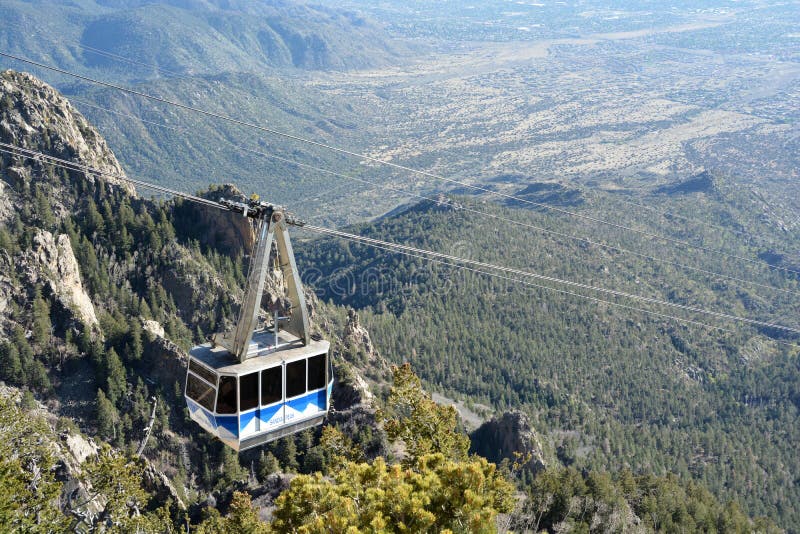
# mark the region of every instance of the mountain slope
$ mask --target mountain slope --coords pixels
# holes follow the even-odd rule
[[[220,498],[228,499],[235,482],[248,478],[236,457],[189,421],[182,396],[186,360],[185,349],[230,321],[243,284],[242,248],[248,237],[237,228],[240,218],[221,218],[177,204],[144,199],[126,183],[48,165],[37,159],[3,153],[0,157],[0,185],[3,193],[0,205],[0,381],[35,392],[54,416],[128,453],[137,449],[145,435],[145,427],[154,427],[144,455],[173,482],[179,497],[188,503],[217,487],[224,490]],[[63,96],[30,75],[7,71],[0,74],[0,141],[117,173],[123,172],[102,138]],[[339,361],[341,391],[349,391],[349,403],[340,403],[340,425],[350,425],[357,444],[364,426],[375,419],[366,405],[350,413],[348,406],[360,403],[363,393],[356,373]],[[269,449],[285,465],[303,466],[304,455],[320,436],[310,431],[298,436],[305,448],[279,455],[294,439],[281,440]],[[241,242],[213,243],[191,232],[204,224],[215,226],[214,236],[240,236]],[[345,325],[323,316],[315,324],[333,330],[327,334],[338,351],[337,336]],[[362,434],[375,454],[383,450],[379,433]],[[259,461],[258,451],[242,459],[243,464]],[[351,414],[362,422],[361,429],[350,423]],[[239,193],[228,187],[223,193],[233,198]],[[216,247],[234,251],[232,256],[216,251]],[[281,468],[268,466],[263,477]]]
[[[320,306],[309,295],[315,330],[337,330],[342,336],[329,331],[336,376],[335,410],[326,434],[310,429],[238,456],[189,421],[181,394],[186,362],[185,348],[231,319],[235,303],[241,296],[243,249],[252,244],[251,227],[238,216],[227,217],[184,202],[144,200],[126,183],[58,168],[31,157],[3,153],[0,164],[4,196],[19,209],[4,211],[0,232],[0,259],[3,269],[0,298],[0,378],[27,392],[0,390],[0,419],[20,421],[0,437],[0,449],[13,451],[19,434],[46,446],[3,455],[3,487],[10,490],[27,481],[33,495],[0,493],[2,530],[49,531],[64,522],[72,530],[162,532],[184,527],[187,510],[183,503],[195,504],[187,511],[202,533],[245,529],[239,509],[252,529],[267,530],[241,489],[258,498],[265,509],[275,501],[281,521],[295,521],[292,500],[277,495],[300,484],[301,476],[290,487],[283,472],[316,473],[312,481],[341,460],[324,441],[327,434],[357,452],[346,469],[388,469],[386,438],[364,380],[346,359],[371,351],[368,333],[353,319],[343,325],[338,321],[342,311]],[[66,158],[78,164],[98,163],[110,172],[121,173],[113,155],[94,130],[59,93],[29,75],[7,71],[0,74],[0,141]],[[429,491],[436,497],[425,504],[410,493],[407,506],[432,525],[457,525],[464,514],[490,526],[497,511],[511,511],[514,486],[487,460],[465,457],[469,439],[457,426],[455,411],[426,400],[427,411],[444,414],[449,425],[438,430],[461,443],[459,456],[433,447],[403,469],[409,481],[428,485],[434,475],[448,481]],[[46,454],[57,416],[67,441],[84,432],[110,444],[97,447],[91,442],[85,457],[87,480],[60,475],[55,481],[56,462]],[[32,391],[46,404],[48,421],[34,420]],[[240,194],[231,186],[206,192],[209,196],[235,198]],[[468,476],[475,464],[483,473],[486,489]],[[377,355],[371,354],[374,378],[386,373]],[[444,498],[454,507],[450,516],[436,504]],[[366,525],[378,520],[368,509],[362,515]],[[382,496],[375,503],[391,507],[397,501]],[[220,507],[235,517],[220,519]],[[31,518],[29,511],[40,506],[44,510]],[[460,481],[463,489],[454,493],[452,483]],[[313,518],[300,518],[301,524],[313,524]],[[426,396],[418,387],[413,395]]]
[[[720,496],[740,498],[750,512],[775,517],[788,527],[800,521],[793,503],[800,498],[795,481],[800,470],[794,444],[800,437],[800,363],[796,348],[776,341],[797,341],[792,336],[770,339],[743,325],[725,325],[731,332],[719,332],[561,294],[346,243],[316,240],[296,248],[306,269],[315,269],[313,284],[321,298],[357,308],[381,352],[411,363],[430,387],[457,398],[503,409],[522,407],[567,465],[677,474],[686,479],[701,480]],[[424,202],[395,215],[352,230],[363,235],[676,302],[755,317],[766,317],[797,327],[795,296],[698,277],[676,268],[513,226],[491,224],[470,212]],[[491,207],[493,214],[565,231],[574,224],[563,217],[516,208]],[[778,284],[797,292],[797,281],[788,272]],[[469,209],[487,210],[488,205],[459,198]],[[617,298],[618,303],[642,308],[643,304]],[[687,319],[716,323],[712,318],[694,315]],[[653,311],[673,315],[680,311],[662,307]],[[591,293],[591,297],[614,300],[610,295]],[[661,257],[670,260],[675,252],[660,251]]]
[[[145,200],[123,182],[54,167],[39,159],[5,154],[0,159],[0,182],[3,202],[0,218],[0,378],[14,387],[0,389],[0,418],[4,421],[0,444],[3,451],[0,529],[15,530],[25,518],[28,531],[52,531],[56,521],[69,520],[71,530],[162,532],[186,527],[187,518],[203,532],[266,531],[250,499],[264,511],[275,510],[274,529],[318,528],[353,524],[399,526],[399,520],[430,526],[494,530],[495,513],[513,508],[512,488],[503,472],[480,457],[465,457],[469,443],[452,408],[436,405],[407,365],[395,368],[391,389],[386,382],[386,367],[355,312],[310,298],[314,324],[331,342],[336,369],[335,408],[324,431],[306,431],[238,457],[189,421],[181,394],[186,362],[184,349],[230,321],[241,292],[243,253],[253,236],[240,217],[231,218],[185,202]],[[664,521],[680,530],[722,523],[741,530],[769,529],[769,521],[749,521],[732,502],[724,506],[700,486],[646,475],[565,472],[556,466],[537,476],[525,508],[513,514],[520,525],[532,517],[546,517],[541,525],[552,531],[590,524],[637,526],[652,530]],[[114,156],[95,129],[57,92],[29,75],[6,71],[0,75],[0,141],[121,173]],[[542,448],[527,422],[515,415],[499,457]],[[587,504],[578,516],[551,504],[577,499]],[[384,409],[378,411],[361,372],[377,383]],[[224,186],[203,193],[210,198],[238,196],[234,187]],[[326,498],[305,499],[299,508],[294,496],[311,492]],[[675,501],[680,495],[693,495],[691,506]],[[36,518],[26,513],[33,505],[45,508]],[[554,452],[568,462],[571,448]],[[49,454],[57,450],[64,460],[55,463]],[[56,439],[65,440],[72,461]],[[387,456],[402,461],[389,466]],[[131,455],[143,449],[143,459]],[[309,475],[285,476],[286,471]],[[390,453],[387,438],[395,442]]]
[[[131,174],[158,183],[170,183],[181,189],[191,191],[207,187],[211,183],[235,182],[245,192],[268,193],[271,201],[296,207],[302,216],[318,213],[327,217],[336,215],[322,209],[334,198],[319,195],[343,181],[328,174],[308,170],[289,163],[293,161],[350,172],[358,176],[363,170],[352,171],[353,165],[339,158],[331,158],[320,149],[272,135],[166,106],[155,104],[111,90],[87,88],[74,92],[75,104],[97,127],[117,152]],[[263,76],[252,74],[224,74],[219,76],[145,82],[136,86],[138,90],[238,118],[276,130],[311,138],[328,143],[345,139],[350,146],[364,145],[367,133],[347,109],[362,111],[358,103],[350,104],[346,99],[326,100],[302,79],[285,76]],[[161,127],[143,121],[166,125]]]

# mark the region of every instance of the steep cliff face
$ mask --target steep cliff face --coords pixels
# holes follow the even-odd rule
[[[8,332],[11,325],[7,311],[12,301],[19,305],[26,301],[28,288],[39,287],[66,313],[65,324],[95,329],[98,325],[98,317],[90,295],[83,283],[79,265],[69,235],[56,231],[64,220],[80,212],[83,206],[82,194],[87,192],[86,185],[98,186],[97,177],[75,170],[64,170],[47,164],[37,158],[17,156],[4,152],[0,156],[0,223],[11,228],[11,233],[28,230],[30,236],[27,249],[15,254],[8,248],[0,252],[4,275],[0,275],[0,330]],[[5,70],[0,75],[0,141],[3,151],[13,147],[40,152],[81,165],[91,166],[114,175],[124,175],[122,168],[100,135],[67,100],[53,89],[29,74]],[[102,184],[108,194],[121,193],[135,198],[135,191],[130,185],[112,177],[103,179]]]
[[[244,217],[231,217],[229,213],[213,208],[188,202],[178,202],[173,211],[173,220],[177,230],[183,234],[196,240],[203,246],[207,246],[234,257],[243,254],[249,253],[255,241],[255,235],[253,227],[249,219]],[[238,201],[244,200],[245,196],[235,185],[227,184],[221,186],[212,186],[200,195],[205,198],[216,201],[224,199]]]
[[[54,235],[44,230],[38,230],[33,238],[33,247],[26,255],[30,269],[28,273],[29,283],[33,285],[44,282],[52,295],[68,310],[73,314],[74,318],[89,328],[94,328],[99,324],[92,301],[84,288],[81,280],[79,267],[72,248],[69,237],[65,234]]]
[[[521,461],[527,467],[536,472],[546,467],[542,446],[538,436],[533,428],[527,415],[519,411],[510,411],[485,423],[471,434],[471,451],[483,456],[491,461],[500,463],[504,458],[513,461]]]
[[[185,237],[177,235],[170,219],[171,204],[143,199],[124,181],[51,166],[38,157],[0,154],[0,381],[33,390],[54,417],[71,418],[85,433],[124,449],[135,448],[151,423],[157,426],[145,452],[154,461],[148,472],[148,484],[157,494],[176,494],[163,480],[189,464],[175,465],[160,453],[167,450],[176,457],[196,455],[185,420],[180,417],[180,392],[186,366],[185,351],[202,328],[207,331],[229,311],[230,302],[222,297],[232,292],[221,274]],[[7,71],[0,74],[0,143],[20,147],[124,177],[123,170],[103,139],[59,93],[29,75]],[[64,479],[67,487],[80,461],[64,463]],[[150,417],[153,396],[159,399],[160,413],[154,424]],[[72,486],[78,499],[82,490]]]

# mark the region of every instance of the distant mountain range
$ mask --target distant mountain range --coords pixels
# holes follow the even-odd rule
[[[334,69],[361,68],[388,64],[407,51],[406,45],[388,38],[379,25],[352,12],[281,1],[252,2],[242,1],[183,1],[149,2],[132,1],[26,2],[13,0],[0,5],[0,17],[5,22],[0,29],[0,45],[4,49],[70,68],[99,69],[126,79],[142,79],[173,74],[210,74],[233,71],[257,71],[265,68]],[[117,62],[109,54],[126,57],[134,62]]]
[[[316,90],[309,78],[334,70],[364,69],[400,64],[424,48],[419,44],[392,38],[381,25],[351,11],[287,1],[96,1],[92,0],[45,2],[12,0],[0,4],[0,50],[85,75],[324,142],[337,141],[353,148],[366,147],[368,136],[359,123],[375,111],[364,111],[364,102],[350,95],[332,96]],[[312,172],[264,154],[338,170],[349,170],[329,154],[253,132],[187,112],[177,110],[4,58],[0,65],[34,73],[73,97],[73,102],[100,130],[119,154],[125,169],[143,178],[193,191],[213,183],[235,182],[245,190],[268,194],[272,200],[286,204],[299,204],[331,221],[324,208],[330,196],[311,199],[317,191],[330,189],[338,182],[329,175]]]

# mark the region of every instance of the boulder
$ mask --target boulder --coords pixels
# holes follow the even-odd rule
[[[163,326],[159,322],[152,320],[143,320],[142,323],[143,330],[151,336],[151,338],[165,338],[165,331]]]

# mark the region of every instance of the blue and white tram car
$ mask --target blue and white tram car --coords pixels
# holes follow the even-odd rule
[[[230,332],[214,334],[212,342],[196,346],[190,350],[184,393],[190,415],[201,427],[238,451],[253,447],[322,423],[331,406],[333,375],[328,342],[310,336],[310,320],[288,233],[288,225],[303,225],[283,209],[258,200],[256,196],[248,202],[219,201],[221,205],[255,221],[255,238],[244,295],[235,329]],[[276,267],[282,271],[283,296],[272,295],[268,306],[273,313],[272,327],[268,328],[261,321],[266,276]],[[269,262],[275,245],[274,263]]]
[[[256,446],[322,423],[329,409],[333,383],[328,341],[313,341],[307,346],[289,342],[277,347],[270,346],[268,342],[274,339],[274,333],[265,331],[253,335],[251,346],[259,352],[258,357],[245,360],[241,363],[231,360],[228,350],[222,347],[213,347],[210,343],[197,346],[191,350],[186,382],[186,398],[191,418],[226,444],[239,451]],[[283,333],[279,339],[283,342],[288,334]]]

